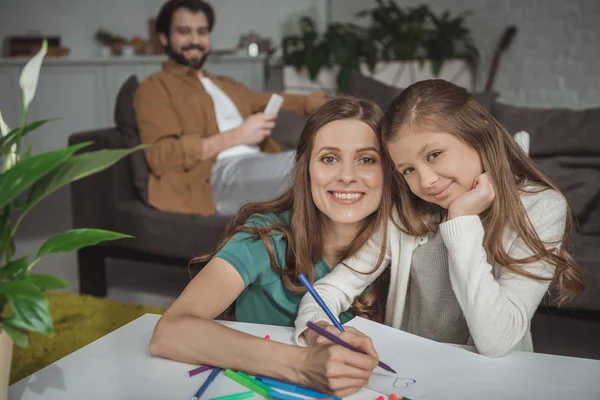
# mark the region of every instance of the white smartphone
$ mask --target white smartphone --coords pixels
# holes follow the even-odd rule
[[[270,99],[264,111],[265,114],[277,114],[280,109],[283,102],[283,97],[279,95],[274,93],[270,98]]]

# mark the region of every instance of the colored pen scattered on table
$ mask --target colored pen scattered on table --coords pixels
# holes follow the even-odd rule
[[[318,304],[323,310],[329,318],[334,326],[338,329],[343,332],[345,330],[340,323],[326,305],[320,296],[313,287],[307,279],[304,274],[299,274],[298,278]]]
[[[343,346],[353,351],[361,353],[366,354],[365,352],[354,346],[348,343],[336,336],[332,334],[323,328],[309,321],[307,324],[307,327],[317,333],[325,337],[335,343]],[[396,371],[394,370],[386,364],[381,361],[378,361],[378,365],[383,369],[392,373],[396,374]]]
[[[218,397],[210,399],[211,400],[237,400],[250,398],[254,397],[254,392],[250,391],[246,391],[248,392],[244,392],[225,396]]]
[[[268,390],[267,390],[260,386],[256,384],[250,379],[244,377],[234,371],[230,369],[225,369],[225,375],[242,385],[246,387],[264,397],[267,397]]]
[[[208,387],[214,380],[218,374],[219,374],[222,369],[217,367],[213,369],[213,370],[206,380],[198,390],[192,398],[192,400],[198,400]]]
[[[270,387],[283,390],[290,392],[295,393],[302,395],[311,397],[317,399],[327,399],[342,400],[329,395],[321,393],[312,389],[297,385],[286,382],[280,381],[276,379],[263,376],[257,374],[256,379]]]
[[[192,377],[196,375],[209,370],[213,368],[212,366],[206,365],[202,365],[185,373],[185,376],[188,377]]]

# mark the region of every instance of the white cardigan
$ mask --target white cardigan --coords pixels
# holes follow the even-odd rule
[[[513,350],[533,351],[530,329],[531,320],[549,286],[550,281],[536,280],[519,275],[497,265],[490,264],[483,244],[484,230],[479,216],[462,216],[440,224],[440,231],[447,249],[451,285],[468,325],[471,337],[479,353],[492,357],[499,357]],[[379,255],[382,233],[376,233],[356,255],[344,262],[356,271],[340,264],[330,273],[315,283],[315,288],[334,315],[338,315],[350,307],[354,299],[391,264],[391,278],[385,320],[385,324],[399,329],[402,322],[411,264],[412,251],[419,245],[426,243],[427,237],[415,237],[402,232],[391,222],[387,224],[388,238],[384,262],[375,273],[361,274],[356,272],[372,272]],[[567,203],[561,194],[552,189],[536,193],[523,192],[521,198],[531,223],[541,240],[547,243],[547,248],[558,248],[564,232],[567,210]],[[305,330],[307,321],[329,321],[326,315],[310,295],[306,294],[302,299],[296,322],[296,341],[303,345],[299,335]],[[503,239],[504,247],[510,256],[516,259],[522,259],[532,255],[531,251],[511,228],[504,229]],[[537,261],[527,265],[526,270],[539,276],[550,278],[554,277],[555,267],[544,262]]]

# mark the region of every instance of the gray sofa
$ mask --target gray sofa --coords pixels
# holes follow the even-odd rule
[[[541,306],[531,324],[536,351],[600,359],[600,141],[598,134],[600,127],[600,108],[579,111],[558,109],[534,109],[510,106],[496,102],[497,93],[477,93],[474,97],[513,133],[523,129],[531,134],[531,157],[539,166],[563,191],[572,206],[578,229],[571,239],[571,250],[584,271],[587,287],[586,293],[563,309],[557,309],[547,302]],[[189,215],[159,211],[148,205],[146,188],[148,169],[142,153],[138,152],[108,170],[71,184],[71,189],[74,227],[93,227],[113,230],[130,234],[136,238],[106,243],[80,250],[78,254],[81,292],[99,296],[106,295],[105,260],[112,257],[154,262],[185,267],[190,258],[212,249],[222,236],[228,220],[222,217]],[[133,108],[133,97],[138,84],[133,76],[123,86],[118,96],[115,114],[115,128],[73,134],[69,140],[70,145],[93,140],[94,144],[85,150],[125,148],[135,146],[139,141]],[[374,100],[384,109],[400,90],[355,73],[350,80],[349,94]],[[292,149],[307,117],[281,112],[272,136],[285,149]],[[176,273],[187,273],[182,268]]]

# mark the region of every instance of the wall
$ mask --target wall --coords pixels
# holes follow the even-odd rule
[[[600,105],[600,1],[595,0],[437,0],[427,2],[434,11],[450,10],[453,16],[465,11],[472,12],[466,20],[483,57],[478,88],[483,88],[495,47],[505,27],[512,24],[518,26],[518,33],[510,48],[503,58],[496,76],[495,89],[500,92],[500,101],[512,104],[543,107],[558,106],[578,108]],[[333,0],[333,15],[336,20],[359,22],[366,21],[355,17],[357,11],[374,6],[375,0]],[[397,5],[414,6],[425,2],[418,0],[396,0]]]
[[[103,28],[111,32],[128,37],[139,35],[148,38],[147,20],[157,14],[164,0],[107,0],[103,1],[91,0],[0,0],[0,38],[6,35],[25,34],[31,31],[38,31],[44,34],[61,36],[63,44],[70,47],[72,56],[76,58],[94,57],[97,53],[99,47],[94,40],[94,35],[98,28]],[[213,40],[215,48],[230,48],[237,44],[239,36],[252,30],[264,36],[272,38],[277,45],[284,34],[296,28],[296,21],[302,15],[313,15],[323,26],[325,2],[321,0],[212,0],[217,22],[214,30]]]
[[[435,11],[448,9],[454,14],[469,10],[472,14],[467,20],[482,54],[482,62],[479,88],[483,85],[493,50],[506,25],[515,24],[519,30],[518,35],[503,59],[498,72],[495,87],[501,94],[501,101],[514,104],[545,107],[558,106],[578,108],[600,105],[600,0],[437,0],[429,2]],[[38,30],[43,33],[61,35],[65,44],[71,48],[73,57],[82,58],[94,56],[98,50],[93,38],[96,30],[101,27],[126,36],[147,35],[146,20],[157,12],[163,0],[106,0],[102,2],[90,0],[0,0],[0,36],[26,33],[31,30]],[[212,0],[218,16],[213,38],[215,48],[233,47],[240,35],[252,29],[278,43],[283,35],[296,29],[295,22],[300,15],[309,14],[315,17],[320,27],[324,27],[326,0]],[[375,0],[333,0],[333,20],[356,21],[355,12],[374,4]],[[400,5],[416,5],[424,2],[420,0],[396,0]]]

